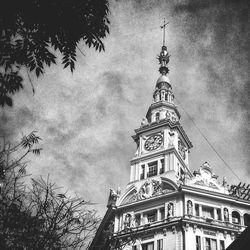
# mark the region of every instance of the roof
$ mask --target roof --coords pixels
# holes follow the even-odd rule
[[[157,84],[161,82],[165,82],[170,83],[170,82],[169,78],[165,75],[161,75],[158,79],[156,83]]]

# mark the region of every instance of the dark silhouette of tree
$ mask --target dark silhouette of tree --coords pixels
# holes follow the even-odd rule
[[[75,67],[76,55],[76,48],[78,48],[78,44],[81,40],[88,46],[93,47],[99,52],[105,49],[102,41],[109,32],[109,18],[108,20],[109,7],[108,0],[27,0],[23,1],[17,0],[7,1],[1,5],[0,12],[0,106],[7,105],[12,107],[12,95],[23,88],[23,79],[20,70],[26,68],[28,74],[34,71],[37,77],[44,73],[45,67],[56,63],[57,54],[56,49],[62,54],[62,62],[64,68],[69,67],[72,73]],[[33,83],[30,81],[34,92]]]
[[[88,208],[89,203],[78,197],[68,197],[66,193],[61,193],[54,183],[50,183],[49,178],[45,180],[41,178],[37,180],[31,178],[31,185],[26,184],[28,177],[26,173],[26,169],[27,163],[25,159],[28,154],[33,153],[39,155],[41,150],[38,146],[40,138],[33,132],[24,137],[19,144],[12,146],[8,143],[4,143],[0,151],[0,197],[0,249],[14,249],[30,249],[34,250],[47,249],[51,250],[58,249],[82,249],[87,245],[99,222],[98,218],[95,211]]]

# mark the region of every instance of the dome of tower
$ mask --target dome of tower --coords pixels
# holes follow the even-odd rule
[[[169,78],[165,75],[161,75],[158,79],[156,83],[157,84],[162,82],[166,82],[170,84],[170,82]]]
[[[163,88],[168,89],[172,89],[171,86],[169,78],[165,75],[161,75],[158,79],[156,83],[156,88],[161,89]]]

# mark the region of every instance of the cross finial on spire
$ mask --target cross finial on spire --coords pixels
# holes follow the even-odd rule
[[[163,46],[165,46],[165,32],[166,26],[169,22],[166,23],[166,21],[164,17],[164,22],[162,26],[159,27],[162,29],[163,29]]]

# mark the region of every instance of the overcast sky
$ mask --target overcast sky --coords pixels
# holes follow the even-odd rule
[[[41,156],[32,159],[27,170],[35,177],[41,175],[46,177],[49,172],[51,179],[64,188],[98,204],[96,208],[103,214],[105,209],[110,188],[125,187],[129,180],[130,160],[135,152],[135,144],[131,137],[145,115],[152,100],[152,96],[159,73],[156,57],[162,47],[162,31],[159,27],[165,17],[169,22],[166,33],[166,43],[171,56],[169,65],[170,71],[169,76],[180,112],[182,125],[194,145],[190,153],[190,167],[192,172],[205,162],[209,162],[215,173],[219,175],[219,181],[225,175],[231,184],[239,182],[213,151],[181,108],[182,105],[219,153],[237,174],[242,181],[250,183],[250,123],[249,47],[250,37],[249,10],[247,1],[232,0],[222,1],[182,1],[153,1],[149,0],[135,1],[111,1],[110,8],[111,34],[104,40],[106,51],[101,53],[90,50],[82,44],[78,44],[85,56],[78,51],[76,69],[73,75],[62,67],[58,60],[58,65],[47,69],[46,74],[38,80],[32,75],[36,91],[33,97],[31,87],[27,83],[23,92],[15,96],[13,108],[6,108],[1,110],[0,132],[13,138],[19,138],[35,129],[43,139],[42,144],[43,150]]]

